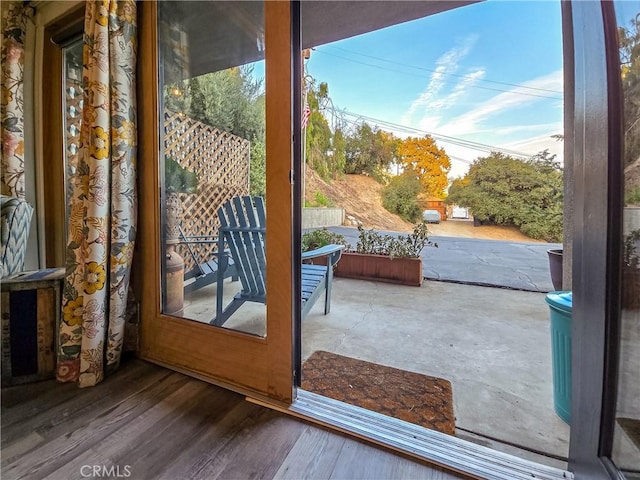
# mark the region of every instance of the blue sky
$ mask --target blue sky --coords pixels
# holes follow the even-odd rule
[[[563,132],[561,11],[559,1],[494,1],[490,0],[315,48],[306,64],[306,72],[318,82],[327,82],[331,98],[336,108],[347,111],[346,120],[365,119],[404,138],[411,132],[388,124],[398,124],[422,131],[532,155],[546,148],[562,157],[562,143],[549,137]],[[452,158],[452,177],[463,175],[473,159],[487,154],[486,150],[464,147],[436,137]],[[413,130],[414,137],[421,134]]]

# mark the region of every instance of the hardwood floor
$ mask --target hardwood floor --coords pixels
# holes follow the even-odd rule
[[[462,478],[455,475],[248,402],[242,396],[137,359],[124,361],[120,371],[96,387],[79,390],[75,384],[60,384],[48,381],[2,389],[1,395],[1,478],[9,480],[108,478],[153,479],[368,479],[432,479],[445,480]]]

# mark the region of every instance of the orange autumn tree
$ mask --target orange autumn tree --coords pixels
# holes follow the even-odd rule
[[[438,147],[431,136],[427,135],[423,137],[409,137],[401,141],[397,148],[397,152],[401,164],[404,165],[405,173],[414,175],[419,179],[425,194],[431,197],[444,198],[446,195],[445,190],[448,185],[448,180],[447,176],[451,166],[450,159],[444,150]]]

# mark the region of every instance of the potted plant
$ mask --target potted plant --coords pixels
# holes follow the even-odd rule
[[[348,243],[343,235],[333,232],[324,227],[323,228],[305,232],[302,236],[302,251],[304,252],[316,249],[330,244],[344,245],[347,250],[351,249],[351,245]]]
[[[557,291],[562,290],[563,276],[563,249],[547,249],[549,264],[550,274],[552,282],[553,288]]]
[[[640,239],[640,229],[635,229],[625,236],[623,247],[622,289],[622,306],[625,308],[640,308],[640,258],[637,250]]]
[[[351,249],[351,245],[346,240],[344,236],[338,233],[330,231],[325,227],[322,228],[308,231],[303,234],[301,238],[301,248],[303,253],[318,249],[330,245],[344,245],[345,249],[343,251]],[[325,265],[327,264],[327,255],[310,258],[302,259],[302,263],[306,264]],[[337,263],[333,263],[333,267],[334,273],[337,266]],[[342,254],[341,252],[340,258],[342,258]]]
[[[355,251],[348,251],[344,252],[334,274],[341,277],[361,279],[416,286],[421,286],[423,281],[421,252],[427,246],[438,246],[428,239],[428,227],[425,221],[414,226],[413,232],[405,236],[383,235],[373,230],[365,230],[362,226],[358,226],[359,238]]]

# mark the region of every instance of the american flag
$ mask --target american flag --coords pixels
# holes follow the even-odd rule
[[[302,114],[301,127],[303,129],[307,127],[311,113],[310,107],[309,106],[307,102],[305,102],[305,103]]]

